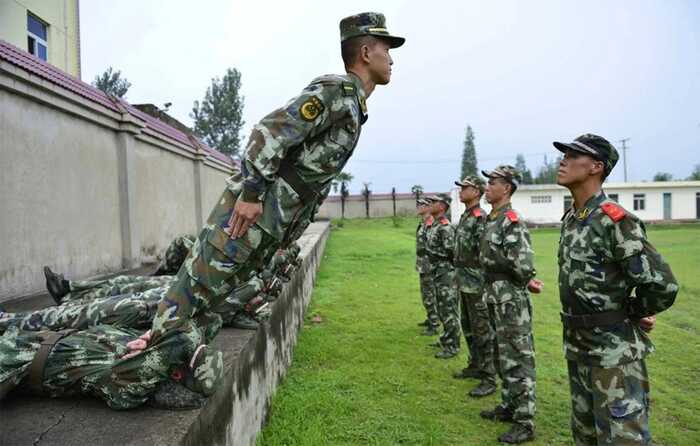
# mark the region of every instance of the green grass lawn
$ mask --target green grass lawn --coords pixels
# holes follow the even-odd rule
[[[416,220],[404,219],[395,226],[391,219],[347,220],[342,228],[334,228],[328,243],[304,327],[295,350],[293,363],[271,406],[270,420],[257,441],[260,445],[385,444],[441,445],[446,444],[479,445],[498,444],[495,438],[509,426],[480,419],[479,410],[493,407],[499,400],[496,395],[477,400],[466,397],[468,390],[478,383],[474,380],[454,380],[450,374],[466,365],[465,353],[450,360],[433,359],[435,349],[427,346],[434,338],[420,336],[416,323],[424,319],[415,270],[414,235]],[[648,360],[652,391],[651,431],[657,445],[700,445],[700,308],[694,304],[700,292],[700,225],[649,228],[649,237],[671,265],[682,287],[676,305],[661,315],[652,336],[658,350]],[[566,368],[562,350],[556,264],[558,229],[532,230],[538,275],[545,283],[544,293],[533,297],[537,376],[537,441],[539,445],[571,444],[569,428],[569,395]]]

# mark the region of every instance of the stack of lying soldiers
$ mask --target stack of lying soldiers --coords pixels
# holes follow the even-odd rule
[[[0,311],[0,398],[19,385],[31,391],[47,393],[51,396],[61,396],[78,392],[100,397],[113,409],[127,409],[143,404],[151,396],[150,403],[155,406],[172,408],[197,407],[214,391],[222,373],[222,353],[208,347],[222,326],[255,330],[269,303],[274,301],[298,264],[299,246],[295,243],[285,250],[277,251],[266,268],[235,289],[221,304],[198,317],[196,323],[198,329],[186,335],[175,337],[148,355],[124,359],[126,344],[152,323],[159,302],[163,297],[192,246],[193,237],[178,237],[169,246],[154,276],[118,276],[111,279],[87,281],[67,280],[45,267],[47,289],[58,305],[37,311],[14,313]],[[191,358],[187,363],[182,363],[182,356]]]
[[[654,348],[646,333],[654,329],[656,314],[672,306],[679,288],[669,266],[648,241],[642,221],[605,195],[602,185],[619,158],[616,149],[603,137],[585,133],[570,143],[554,142],[555,148],[563,153],[556,182],[571,191],[574,205],[563,215],[559,250],[559,289],[565,354],[568,364],[572,410],[571,427],[576,445],[651,444],[648,426],[649,386],[645,358]],[[454,374],[455,379],[475,378],[481,381],[468,395],[481,398],[496,392],[496,375],[502,380],[501,403],[479,414],[485,419],[513,423],[510,429],[498,438],[501,443],[521,443],[534,440],[535,388],[535,362],[530,293],[540,293],[544,283],[536,278],[528,228],[510,203],[522,177],[513,166],[502,165],[489,172],[481,171],[488,181],[472,175],[456,182],[466,209],[454,229],[444,215],[450,204],[449,196],[438,194],[418,201],[417,208],[422,220],[417,229],[417,262],[423,303],[427,314],[425,335],[437,335],[439,322],[445,329],[436,345],[443,348],[435,357],[448,358],[458,354],[460,321],[469,352],[469,366]],[[482,194],[493,209],[487,214],[480,206]]]

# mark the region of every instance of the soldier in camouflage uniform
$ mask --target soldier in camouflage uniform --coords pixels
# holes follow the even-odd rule
[[[576,445],[649,445],[651,441],[648,424],[649,408],[649,385],[645,357],[653,351],[653,346],[645,332],[653,328],[656,314],[667,309],[673,304],[679,288],[669,266],[646,238],[644,223],[603,193],[602,184],[619,159],[618,152],[605,138],[591,134],[583,134],[570,143],[554,142],[555,147],[566,155],[560,162],[557,182],[571,191],[574,205],[563,215],[559,251],[559,288],[562,312],[564,348],[568,366],[572,407],[571,428]]]
[[[428,197],[432,202],[431,211],[433,219],[425,223],[428,228],[426,236],[426,251],[429,263],[430,284],[436,299],[438,314],[443,327],[443,332],[436,345],[443,349],[434,356],[440,359],[447,359],[455,356],[459,353],[460,339],[460,331],[458,301],[455,274],[453,263],[454,249],[454,229],[445,215],[449,207],[450,198],[445,194],[441,194]]]
[[[503,165],[490,172],[481,172],[489,179],[485,194],[487,200],[493,207],[487,218],[479,248],[479,260],[484,276],[484,297],[488,306],[490,321],[496,337],[498,372],[502,382],[501,403],[492,410],[482,411],[481,417],[513,423],[510,430],[500,436],[498,441],[517,444],[534,439],[535,389],[535,355],[532,331],[532,307],[528,290],[540,293],[542,281],[534,279],[535,271],[529,232],[521,217],[512,207],[510,201],[521,179],[520,173],[513,166]]]
[[[431,203],[428,199],[422,198],[417,201],[417,211],[421,219],[416,230],[416,269],[419,274],[420,291],[423,305],[426,311],[426,320],[418,325],[426,327],[422,334],[430,336],[434,335],[438,333],[439,318],[434,293],[431,285],[429,272],[430,266],[428,258],[426,254],[426,237],[428,221],[432,224],[432,217],[430,213]]]
[[[347,74],[318,77],[296,97],[261,120],[253,129],[241,163],[241,171],[228,179],[227,186],[194,244],[191,252],[159,307],[152,329],[153,341],[169,332],[188,329],[188,320],[198,312],[216,306],[253,271],[261,269],[278,246],[285,247],[298,236],[315,214],[329,190],[332,181],[342,170],[357,145],[361,128],[367,118],[366,100],[378,85],[386,85],[390,81],[392,60],[388,50],[401,46],[405,39],[388,34],[383,14],[363,13],[343,19],[340,24],[341,48]],[[137,352],[139,344],[129,346]]]
[[[456,228],[454,264],[460,293],[461,325],[469,350],[469,362],[468,367],[455,374],[454,378],[481,378],[480,384],[468,393],[473,397],[483,397],[496,392],[496,373],[494,359],[494,334],[490,327],[488,308],[483,295],[483,276],[479,262],[479,245],[487,214],[480,206],[480,201],[485,189],[485,181],[478,176],[469,176],[454,183],[460,187],[460,199],[465,205],[465,209]]]
[[[207,395],[215,392],[223,372],[222,352],[206,347],[204,333],[200,328],[172,336],[155,346],[151,346],[138,355],[127,359],[121,358],[127,351],[126,344],[138,336],[138,331],[101,325],[82,331],[60,333],[52,332],[25,332],[13,327],[0,337],[0,401],[17,386],[52,398],[81,394],[102,398],[111,409],[129,409],[142,405],[165,382],[171,379],[178,379],[192,391]]]

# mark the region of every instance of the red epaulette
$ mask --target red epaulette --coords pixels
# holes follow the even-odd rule
[[[482,216],[482,212],[480,208],[477,207],[472,210],[472,215],[477,218]]]
[[[606,215],[607,215],[616,223],[623,219],[625,217],[626,213],[624,209],[618,205],[611,202],[607,202],[600,205],[601,208]]]
[[[428,226],[432,226],[433,222],[434,222],[434,218],[431,216],[429,216],[427,220],[426,218],[425,225]]]
[[[512,209],[506,211],[505,214],[510,221],[514,223],[516,223],[519,221],[519,217],[517,213],[513,210]]]
[[[443,216],[442,218],[441,216],[440,222],[441,224],[446,225],[450,224],[450,222],[447,218]]]

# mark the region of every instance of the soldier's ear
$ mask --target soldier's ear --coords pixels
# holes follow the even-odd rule
[[[593,160],[593,161],[590,172],[591,172],[591,175],[597,175],[599,174],[604,175],[605,168],[605,164],[601,161],[597,160]]]

